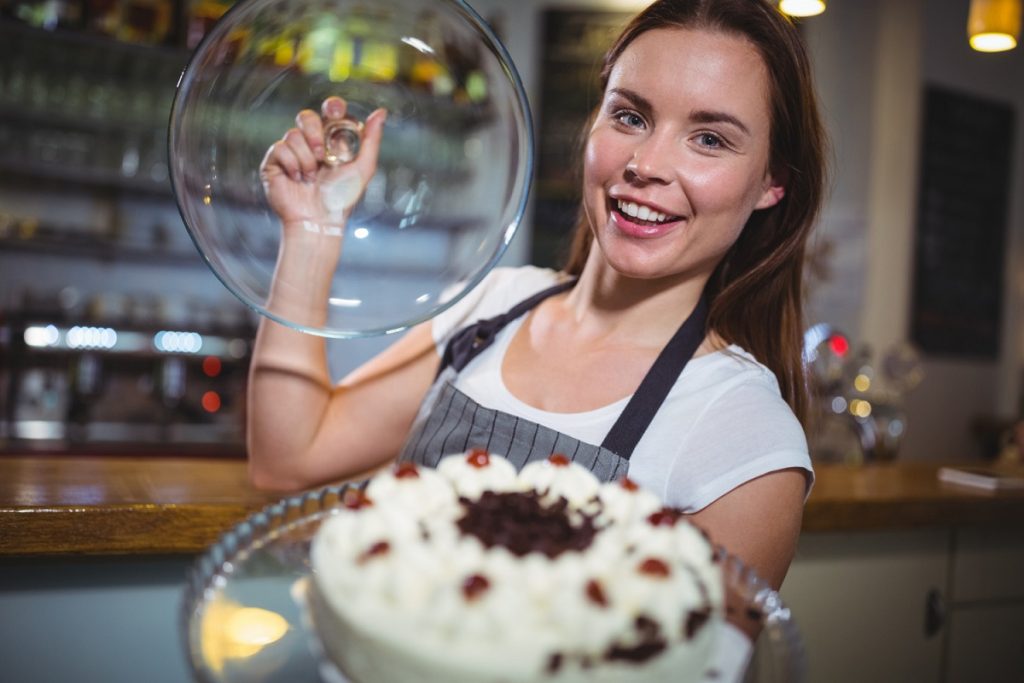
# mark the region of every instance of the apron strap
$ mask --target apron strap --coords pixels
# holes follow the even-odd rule
[[[576,277],[567,281],[543,290],[522,301],[507,312],[491,318],[480,320],[458,331],[449,341],[445,348],[437,374],[438,377],[450,365],[457,373],[465,368],[476,356],[491,345],[497,335],[507,324],[523,315],[547,298],[571,288],[576,282]]]
[[[663,349],[603,441],[601,446],[623,458],[628,459],[675,383],[705,337],[708,303],[706,295],[702,294],[695,308]],[[437,376],[450,366],[456,372],[460,372],[480,353],[490,346],[499,332],[510,322],[518,318],[547,298],[571,288],[577,283],[575,278],[541,291],[516,305],[506,313],[474,323],[458,331],[446,345]]]
[[[605,448],[625,458],[629,458],[667,396],[705,337],[708,308],[707,297],[702,294],[696,307],[663,349],[601,444]]]

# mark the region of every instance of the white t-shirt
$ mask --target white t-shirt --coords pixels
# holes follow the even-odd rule
[[[813,482],[813,471],[803,428],[781,396],[775,375],[740,347],[735,345],[690,360],[633,452],[628,470],[630,478],[661,496],[666,503],[688,512],[696,512],[741,484],[769,472],[795,467],[807,471],[808,493]],[[489,348],[459,373],[454,386],[481,405],[525,418],[590,444],[600,445],[627,403],[629,397],[597,409],[578,413],[555,413],[537,409],[517,399],[502,381],[501,364],[510,342],[526,315],[506,325]],[[527,297],[557,283],[557,272],[526,265],[519,268],[496,268],[464,298],[433,320],[433,334],[440,354],[452,334],[475,321],[504,313]]]

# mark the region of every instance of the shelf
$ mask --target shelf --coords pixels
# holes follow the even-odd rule
[[[112,37],[77,29],[58,28],[54,30],[47,30],[30,26],[14,19],[0,17],[0,33],[6,36],[5,44],[12,40],[63,42],[67,45],[96,50],[121,52],[136,57],[155,58],[180,62],[182,66],[188,61],[191,51],[181,47],[170,45],[133,43],[120,40]]]
[[[197,251],[162,252],[153,247],[117,243],[113,240],[92,235],[71,235],[57,239],[48,237],[27,239],[0,238],[0,253],[12,253],[16,252],[42,254],[53,257],[80,260],[84,257],[102,261],[110,261],[183,265],[207,268],[208,266]],[[343,264],[348,273],[365,271],[379,276],[383,274],[433,276],[444,267],[443,254],[435,253],[427,255],[421,250],[412,252],[408,262],[392,262],[390,255],[382,260],[371,253],[356,251],[357,247],[349,246],[350,251],[356,252]],[[276,257],[272,251],[260,255],[271,265]],[[443,236],[448,231],[431,226],[429,230]],[[452,223],[451,229],[457,231],[459,224]],[[396,230],[395,236],[401,237]]]
[[[40,163],[0,157],[0,179],[19,181],[31,180],[67,183],[109,191],[125,191],[172,199],[173,195],[169,181],[159,182],[137,178],[127,178],[113,171],[95,168]]]
[[[35,127],[39,126],[64,130],[77,130],[121,134],[126,133],[149,134],[159,133],[166,135],[168,113],[146,121],[129,118],[92,117],[87,115],[79,115],[69,116],[46,109],[31,107],[13,107],[7,104],[0,104],[0,120],[29,125]]]
[[[65,235],[59,238],[49,237],[26,239],[0,238],[0,251],[9,252],[42,253],[54,256],[78,259],[86,256],[99,260],[181,264],[207,267],[197,251],[159,251],[156,247],[122,244],[108,238],[99,238],[94,235]]]

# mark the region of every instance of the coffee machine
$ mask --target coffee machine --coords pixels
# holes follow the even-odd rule
[[[173,325],[152,306],[123,307],[115,314],[84,314],[41,302],[30,302],[0,318],[0,449],[9,452],[109,452],[241,455],[244,451],[245,388],[255,323],[245,311],[220,309],[180,318]]]

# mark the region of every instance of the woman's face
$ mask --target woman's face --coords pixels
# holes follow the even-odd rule
[[[717,32],[673,28],[648,31],[636,38],[622,54],[612,69],[598,116],[589,134],[584,164],[584,205],[597,245],[612,268],[623,275],[645,279],[679,275],[707,277],[740,234],[752,211],[777,204],[784,192],[768,172],[770,131],[769,80],[765,65],[753,45],[741,37]]]

